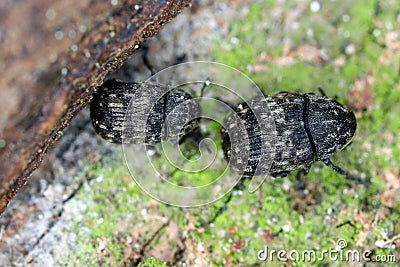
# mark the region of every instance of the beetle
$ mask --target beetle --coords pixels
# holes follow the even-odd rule
[[[332,163],[330,157],[348,145],[354,136],[357,126],[355,114],[335,100],[326,97],[321,88],[320,90],[324,95],[318,96],[310,93],[306,94],[286,92],[282,92],[272,96],[265,96],[260,103],[266,103],[269,108],[268,110],[262,110],[261,105],[255,104],[250,107],[247,103],[242,103],[236,107],[234,111],[225,118],[224,123],[227,127],[221,129],[222,146],[226,160],[231,160],[231,166],[235,169],[242,172],[244,176],[250,176],[268,174],[274,177],[285,177],[294,170],[301,168],[307,173],[310,169],[314,161],[321,161],[326,165],[349,179],[358,181],[358,178],[351,176],[348,172]],[[261,140],[270,130],[274,131],[275,137],[275,153],[271,164],[264,165],[259,163],[267,154],[261,147]],[[270,116],[275,125],[275,129],[263,129],[258,125],[256,117],[252,109],[256,109],[266,116]],[[249,140],[239,140],[232,145],[230,140],[229,135],[246,138],[246,135],[236,133],[239,123],[243,123]],[[240,156],[243,150],[248,150],[247,160]]]
[[[180,89],[174,89],[170,90],[167,86],[154,83],[141,83],[135,82],[129,83],[111,79],[102,84],[93,95],[90,107],[90,115],[92,123],[97,134],[107,141],[118,144],[156,144],[169,138],[184,135],[196,128],[198,124],[199,119],[190,120],[191,116],[198,118],[201,112],[200,106],[196,102],[184,103],[186,101],[192,99],[192,96]],[[167,123],[168,127],[162,128],[167,119],[168,115],[174,115],[172,120]],[[174,109],[180,105],[179,113],[177,115]],[[138,97],[133,100],[133,96]],[[136,91],[141,88],[140,92]],[[157,99],[161,94],[161,98]],[[125,118],[129,118],[126,122]],[[168,132],[164,131],[168,128]],[[137,108],[132,109],[132,106]]]
[[[353,137],[357,127],[357,123],[354,113],[335,100],[327,97],[319,87],[322,95],[306,94],[283,92],[273,96],[264,96],[261,103],[249,106],[246,102],[239,104],[233,113],[227,116],[224,121],[227,128],[221,127],[221,143],[226,160],[230,162],[232,153],[239,156],[232,158],[231,167],[242,172],[244,176],[251,177],[255,175],[268,174],[274,177],[285,177],[294,170],[301,168],[307,173],[310,169],[314,161],[321,161],[332,169],[350,179],[359,182],[358,178],[351,176],[348,172],[332,163],[330,157],[348,145]],[[179,89],[174,89],[166,93],[167,89],[165,85],[146,83],[128,83],[112,79],[105,82],[96,92],[93,96],[90,108],[91,120],[96,132],[106,140],[115,143],[156,144],[168,138],[176,136],[184,136],[198,127],[201,113],[200,105],[196,102],[186,105],[184,110],[174,116],[174,121],[170,124],[184,127],[173,127],[165,134],[162,129],[168,115],[172,113],[174,108],[188,100],[193,99],[191,95]],[[276,138],[274,157],[272,164],[259,164],[260,160],[270,155],[262,149],[262,138],[268,138],[269,131],[274,131]],[[260,112],[267,116],[271,116],[276,129],[261,129],[252,110],[265,108],[263,101],[269,109]],[[130,101],[137,101],[131,104],[136,105],[142,110],[149,109],[149,114],[133,114],[129,107]],[[249,136],[249,143],[239,139],[237,143],[232,145],[229,138],[230,133],[243,138]],[[144,86],[140,100],[132,99],[138,89]],[[244,123],[247,136],[240,132],[239,123]],[[248,158],[244,159],[240,156],[244,150],[249,151]],[[128,124],[124,125],[126,115],[130,119]],[[163,96],[159,99],[153,99],[159,93]],[[203,94],[205,86],[209,84],[208,79],[202,89]],[[147,119],[145,127],[140,122]],[[235,118],[234,113],[240,118],[241,122]],[[149,103],[155,103],[153,107],[149,107]],[[194,115],[196,119],[188,120]]]

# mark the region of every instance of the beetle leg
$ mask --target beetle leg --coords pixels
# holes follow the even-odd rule
[[[225,199],[223,204],[222,205],[216,212],[212,217],[211,219],[207,221],[203,221],[203,223],[201,223],[203,227],[209,226],[210,224],[215,222],[215,221],[218,217],[220,215],[227,209],[227,206],[230,202],[232,200],[233,194],[236,191],[242,190],[244,189],[244,185],[243,183],[246,178],[249,178],[244,176],[240,178],[240,179],[228,194],[227,198]]]
[[[281,171],[283,172],[272,173],[270,174],[272,177],[279,178],[283,178],[289,175],[290,173],[290,171]]]
[[[200,127],[196,127],[194,130],[189,133],[186,134],[181,136],[180,137],[178,144],[181,145],[185,142],[189,140],[189,139],[192,140],[197,143],[200,143],[201,140],[205,139],[205,137],[202,132],[201,133]],[[210,147],[206,144],[206,148],[207,150],[210,154],[213,152]]]
[[[144,51],[143,56],[142,54],[142,59],[145,66],[150,70],[151,74],[152,77],[156,72],[148,57],[148,51],[149,49],[148,44],[144,44],[142,48]]]
[[[313,162],[312,161],[310,162],[306,165],[303,167],[303,169],[305,173],[306,176],[309,172],[312,166]]]
[[[338,166],[334,165],[330,159],[328,158],[321,161],[325,164],[325,165],[329,167],[340,174],[346,177],[346,179],[353,181],[359,184],[364,184],[364,182],[359,178],[352,175],[345,170]]]
[[[313,162],[310,162],[297,172],[296,177],[297,182],[297,186],[296,187],[298,191],[304,190],[305,188],[305,184],[303,182],[302,178],[308,174]]]
[[[326,97],[326,94],[324,90],[321,86],[318,86],[317,88],[321,95],[325,97]]]

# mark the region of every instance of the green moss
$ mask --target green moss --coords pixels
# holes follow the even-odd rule
[[[77,217],[73,227],[79,242],[75,251],[66,258],[67,262],[72,261],[76,265],[96,266],[101,265],[111,266],[120,265],[123,259],[122,254],[124,247],[124,237],[114,235],[121,227],[122,220],[127,219],[124,224],[137,218],[137,211],[134,207],[135,203],[143,194],[139,189],[130,179],[122,179],[128,176],[127,170],[123,167],[121,157],[117,162],[111,165],[111,161],[107,161],[104,166],[100,165],[94,168],[87,173],[88,181],[76,195],[74,200],[81,202],[85,206],[80,208],[84,210],[84,216]],[[100,251],[101,243],[104,243],[104,249]],[[105,166],[113,166],[110,168],[105,168]]]
[[[166,266],[163,262],[154,258],[150,257],[151,258],[148,258],[143,262],[138,265],[138,267],[162,267]]]
[[[399,10],[394,1],[339,1],[326,1],[321,3],[321,11],[315,14],[306,9],[296,20],[299,26],[298,30],[269,29],[264,31],[260,30],[260,24],[269,25],[277,22],[270,15],[270,11],[279,4],[274,1],[266,1],[253,4],[246,18],[230,23],[234,24],[225,39],[225,43],[235,37],[240,45],[226,45],[229,49],[216,49],[214,55],[216,60],[238,68],[243,71],[259,85],[266,94],[273,94],[280,91],[316,92],[316,86],[322,86],[329,96],[337,95],[341,103],[346,103],[346,93],[356,80],[366,74],[373,75],[375,82],[371,89],[373,96],[373,106],[358,119],[358,129],[353,144],[333,157],[332,160],[356,175],[360,175],[373,182],[368,188],[345,181],[341,176],[320,163],[315,164],[309,174],[301,179],[311,199],[304,203],[304,207],[293,206],[305,192],[296,191],[296,172],[284,180],[292,182],[292,190],[287,192],[282,189],[282,180],[276,180],[262,187],[259,194],[264,196],[264,201],[257,205],[255,195],[242,194],[240,204],[232,203],[226,213],[217,220],[215,229],[229,229],[235,225],[240,226],[240,230],[232,237],[221,240],[212,247],[218,250],[218,246],[230,244],[229,239],[238,240],[242,238],[249,241],[245,249],[232,255],[229,249],[226,254],[238,262],[255,263],[254,253],[265,241],[259,236],[250,233],[260,229],[267,230],[277,234],[284,225],[290,225],[291,229],[288,233],[282,232],[272,239],[270,246],[276,249],[295,249],[328,248],[332,246],[332,241],[342,238],[348,242],[349,248],[354,248],[359,234],[363,227],[361,222],[354,221],[354,210],[363,210],[373,218],[381,204],[377,198],[385,189],[385,185],[380,178],[384,169],[396,170],[400,156],[400,147],[395,144],[400,126],[398,115],[400,111],[400,93],[398,89],[399,60],[394,60],[388,65],[383,65],[380,61],[380,56],[387,50],[382,44],[384,34],[395,26]],[[285,38],[290,47],[295,48],[306,44],[324,48],[329,58],[326,63],[320,64],[299,60],[293,64],[283,65],[265,62],[266,71],[256,72],[246,66],[255,63],[262,53],[275,58],[283,57],[282,50]],[[382,218],[382,223],[397,222],[398,204],[386,218]],[[257,207],[256,215],[251,217],[251,222],[242,220],[250,207]],[[336,67],[332,61],[343,56],[344,64]],[[345,54],[345,47],[351,44],[355,49],[352,54]],[[387,30],[379,28],[376,23],[377,19],[382,21]],[[281,17],[284,21],[286,9],[283,9]],[[364,245],[369,248],[368,238]],[[249,250],[254,252],[246,256]],[[297,8],[295,4],[290,8]]]
[[[247,192],[248,180],[243,191],[238,191],[223,213],[209,226],[203,224],[223,205],[224,198],[210,206],[194,209],[169,209],[164,205],[159,205],[156,211],[175,219],[181,231],[187,227],[188,217],[196,228],[190,232],[191,236],[206,244],[211,259],[216,266],[226,265],[228,259],[232,265],[243,266],[258,263],[257,252],[267,244],[270,249],[299,250],[313,249],[318,250],[334,248],[338,239],[346,239],[349,249],[376,249],[376,240],[384,240],[399,233],[400,205],[397,201],[392,207],[386,207],[381,201],[381,195],[388,187],[383,171],[388,170],[398,179],[400,152],[398,132],[400,128],[400,106],[399,75],[400,63],[395,57],[386,65],[379,60],[386,50],[384,36],[395,27],[399,10],[397,1],[321,1],[321,12],[314,13],[309,10],[309,2],[255,1],[251,4],[245,17],[236,16],[229,24],[228,34],[214,41],[214,60],[240,69],[256,82],[265,93],[272,94],[282,91],[317,92],[317,86],[322,86],[329,97],[337,95],[339,102],[347,104],[346,92],[354,85],[354,81],[366,75],[372,76],[375,82],[369,89],[373,96],[372,106],[358,116],[358,128],[353,144],[331,158],[333,162],[370,182],[369,187],[354,184],[320,163],[315,163],[308,175],[298,178],[297,170],[284,179],[270,179],[254,194]],[[121,223],[136,225],[142,221],[139,212],[151,200],[130,181],[121,177],[130,177],[122,164],[111,163],[98,166],[90,172],[90,190],[79,193],[78,198],[87,204],[84,218],[74,223],[78,239],[82,241],[70,259],[78,265],[86,264],[92,266],[106,261],[97,254],[99,238],[107,238],[106,248],[114,263],[120,264],[126,236]],[[266,55],[277,60],[287,56],[283,54],[285,45],[294,50],[300,47],[308,46],[324,50],[328,57],[322,62],[297,58],[291,65],[260,61],[260,55]],[[188,180],[184,172],[178,171],[161,156],[155,156],[152,164],[169,174],[171,181],[180,184],[202,185],[208,183],[213,175],[208,171],[195,174]],[[198,155],[198,142],[194,139],[182,144],[181,148],[183,155],[194,160]],[[220,149],[220,126],[210,121],[205,128]],[[265,71],[254,71],[253,64],[265,64]],[[386,254],[397,253],[389,249],[377,249],[375,253]],[[364,222],[372,227],[363,240]],[[295,15],[297,8],[299,14],[285,27],[288,17]],[[312,265],[332,264],[327,258]],[[347,45],[355,45],[353,53],[346,53]],[[311,265],[304,262],[289,262],[296,266]],[[382,210],[386,211],[385,215],[375,217]],[[344,60],[341,64],[334,63],[338,59]],[[299,27],[291,28],[295,22]],[[364,220],[359,219],[361,213]]]

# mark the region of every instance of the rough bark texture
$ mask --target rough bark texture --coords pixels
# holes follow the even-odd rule
[[[158,32],[164,24],[180,13],[183,8],[189,4],[190,0],[151,1],[123,0],[112,6],[112,1],[88,0],[77,2],[65,1],[36,0],[23,2],[19,1],[11,1],[0,6],[0,72],[2,76],[0,80],[0,104],[2,111],[0,118],[0,215],[4,212],[9,202],[26,182],[31,173],[38,167],[49,147],[62,136],[62,131],[79,111],[83,109],[90,100],[95,87],[101,85],[106,75],[121,66],[132,53],[146,40]]]

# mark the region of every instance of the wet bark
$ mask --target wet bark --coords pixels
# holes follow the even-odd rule
[[[0,72],[2,76],[0,80],[0,105],[2,109],[0,116],[0,215],[4,212],[9,202],[26,182],[31,173],[39,166],[49,147],[61,137],[63,129],[67,126],[77,113],[89,103],[95,87],[101,85],[106,75],[120,67],[140,46],[143,42],[155,34],[170,20],[179,14],[183,8],[189,5],[190,0],[151,1],[126,0],[112,1],[86,0],[79,3],[68,1],[34,0],[36,1],[11,1],[0,6]]]

